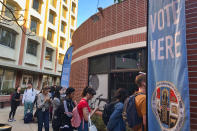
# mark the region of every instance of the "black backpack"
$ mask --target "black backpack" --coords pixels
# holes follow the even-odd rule
[[[119,101],[114,101],[116,102],[112,102],[108,104],[105,104],[102,116],[102,119],[105,125],[107,125],[111,115],[113,113],[115,106],[118,102]]]
[[[29,112],[25,114],[27,115],[24,116],[24,123],[29,123],[33,121],[33,114]]]
[[[142,95],[144,93],[137,93],[129,97],[129,99],[126,104],[125,107],[126,105],[125,109],[126,107],[126,119],[130,128],[134,128],[137,124],[138,125],[142,123],[142,117],[139,116],[137,112],[135,101],[135,97],[138,95]]]
[[[62,105],[61,105],[55,110],[54,115],[52,121],[52,128],[55,130],[59,130],[59,129],[61,125],[61,111]]]

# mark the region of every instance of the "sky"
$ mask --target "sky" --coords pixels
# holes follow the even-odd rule
[[[98,13],[98,10],[95,9],[97,9],[97,5],[98,3],[98,7],[106,8],[107,7],[113,4],[114,4],[114,0],[78,0],[78,12],[77,23],[77,27],[78,27],[84,22],[91,16],[96,13],[96,10]]]

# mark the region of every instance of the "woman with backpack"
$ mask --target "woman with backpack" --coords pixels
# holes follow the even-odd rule
[[[37,102],[38,110],[38,116],[37,114],[38,120],[38,131],[42,131],[43,124],[44,124],[45,130],[45,131],[49,131],[49,113],[50,99],[49,90],[48,86],[44,86],[40,94],[38,94]]]
[[[118,102],[119,103],[115,104],[113,113],[110,115],[109,122],[107,124],[107,130],[110,131],[126,131],[126,126],[122,116],[122,114],[124,106],[124,102],[126,99],[128,95],[128,91],[127,90],[123,88],[119,88],[116,92],[115,94],[115,98],[116,98]]]
[[[52,122],[52,126],[54,131],[73,131],[73,128],[71,124],[72,113],[74,106],[75,108],[76,103],[73,101],[75,89],[71,87],[70,87],[68,88],[67,88],[66,92],[66,96],[64,100],[62,101],[61,102],[60,106],[55,110],[53,120]]]
[[[78,109],[79,114],[81,119],[81,123],[78,129],[78,131],[88,131],[88,119],[89,115],[92,116],[97,109],[97,107],[92,113],[88,103],[88,101],[92,99],[95,94],[96,96],[96,93],[94,89],[90,87],[87,86],[86,89],[85,87],[82,93],[82,97],[83,97],[80,101],[77,107]]]
[[[20,92],[21,88],[20,87],[16,87],[14,94],[11,95],[11,110],[9,114],[9,117],[8,122],[16,121],[14,118],[16,111],[17,108],[20,104]]]
[[[60,131],[73,131],[74,128],[72,127],[71,122],[72,116],[72,112],[77,103],[73,101],[73,100],[75,93],[75,89],[71,87],[67,88],[66,92],[66,96],[64,102],[63,100],[64,110],[64,117],[61,119],[63,120],[60,128]]]
[[[52,109],[53,107],[52,114],[52,119],[53,119],[55,111],[59,106],[61,102],[60,101],[60,94],[59,90],[56,90],[54,93],[54,97],[52,101]]]

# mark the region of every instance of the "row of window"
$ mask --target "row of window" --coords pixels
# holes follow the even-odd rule
[[[11,48],[14,49],[15,47],[16,37],[16,33],[15,33],[12,31],[6,30],[8,29],[2,28],[0,26],[0,44]],[[37,50],[39,43],[33,40],[29,39],[28,40],[28,41],[26,53],[36,56],[37,56]],[[45,59],[51,61],[52,61],[52,58],[53,50],[49,48],[46,48],[46,52]],[[62,44],[61,45],[62,47]]]
[[[41,9],[42,3],[40,0],[33,0],[33,3],[32,8],[36,10],[37,12],[41,13]],[[57,0],[50,0],[50,4],[55,8],[56,8]],[[76,10],[76,5],[73,1],[72,3],[72,5],[71,9],[74,14]],[[63,0],[66,4],[67,4],[67,0]]]
[[[15,47],[16,37],[17,33],[12,31],[13,30],[8,30],[10,29],[0,27],[0,44],[11,48],[14,49]],[[27,46],[27,53],[31,54],[35,56],[36,56],[37,52],[37,45],[38,45],[40,44],[35,41],[30,39],[28,39],[28,45],[29,45],[31,46]],[[53,42],[54,35],[54,31],[53,30],[49,28],[48,32],[47,39],[48,40],[52,42]],[[59,48],[60,46],[63,50],[65,47],[65,43],[66,39],[62,37],[60,37],[60,43]],[[72,37],[72,35],[74,31],[72,30],[71,29],[70,37]]]
[[[15,71],[11,70],[7,70],[7,69],[0,68],[0,94],[1,94],[5,93],[2,91],[5,90],[9,88],[14,88],[14,81],[16,77],[16,75]],[[29,74],[23,74],[21,83],[21,87],[27,87],[27,84],[29,81],[33,83],[33,87],[36,81],[35,78],[37,78],[33,75]],[[47,75],[43,75],[42,83],[46,83],[50,86],[52,86],[54,83],[54,79],[55,81],[54,77]],[[56,77],[56,81],[55,84],[58,85],[60,84],[60,78],[58,77]],[[35,86],[34,88],[36,88]]]
[[[37,52],[38,48],[37,50],[39,43],[33,40],[29,39],[28,38],[27,50],[26,48],[26,53],[30,54],[34,56],[37,56]],[[45,60],[52,61],[53,55],[53,49],[46,47],[45,58]]]
[[[39,27],[41,23],[39,19],[35,17],[31,16],[30,29],[33,32],[38,35],[39,35]],[[19,8],[21,7],[17,7],[13,5],[15,4],[9,3],[9,0],[6,4],[8,8],[9,8],[13,11],[16,18],[19,18],[17,17],[19,14],[19,10],[20,10]],[[40,13],[41,9],[41,1],[39,0],[33,0],[33,4],[32,8],[34,9]],[[54,25],[55,25],[56,13],[54,11],[50,10],[49,13],[49,22],[53,24]],[[13,16],[11,12],[6,8],[5,9],[4,15],[11,19],[13,19]],[[62,21],[61,24],[61,30],[64,34],[66,30],[66,24],[67,26],[66,22]],[[63,5],[62,15],[65,19],[66,17],[67,11],[68,11],[66,7],[64,6]],[[71,18],[71,25],[74,26],[75,22],[75,18],[73,15]],[[73,11],[75,11],[76,5],[77,4],[73,3],[72,8]],[[51,3],[55,3],[57,1],[55,0],[51,0]]]

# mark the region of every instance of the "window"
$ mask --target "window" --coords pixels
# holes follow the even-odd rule
[[[52,43],[53,41],[54,35],[54,31],[52,29],[48,29],[47,40],[51,41]]]
[[[74,32],[71,28],[70,33],[70,39],[72,39],[72,36]]]
[[[5,70],[4,75],[3,85],[3,89],[6,88],[13,88],[14,76],[14,72],[13,71]]]
[[[0,44],[14,49],[15,48],[16,34],[15,32],[6,30],[5,28],[1,28],[0,26]]]
[[[75,17],[71,16],[71,25],[74,26],[75,21]]]
[[[108,55],[103,55],[99,56],[93,57],[89,59],[89,70],[90,74],[102,73],[106,73],[110,72],[110,56]]]
[[[39,33],[39,22],[36,18],[31,16],[31,23],[30,28],[31,32],[33,32],[38,35]]]
[[[27,87],[28,82],[34,83],[33,82],[33,76],[29,75],[23,75],[22,83],[22,87]]]
[[[72,12],[75,13],[76,4],[72,2]]]
[[[111,67],[114,70],[128,69],[143,70],[145,69],[145,63],[144,63],[146,60],[145,54],[145,49],[141,48],[141,49],[132,50],[118,53],[113,54],[111,57],[111,62],[112,60]]]
[[[6,16],[11,19],[13,19],[13,16],[11,12],[6,8],[5,9],[5,16]],[[13,10],[11,11],[15,14],[16,7],[15,7],[12,5],[8,3],[6,3],[6,6],[11,10]]]
[[[43,75],[43,84],[42,82],[43,86],[45,85],[50,86],[54,85],[53,84],[53,77],[45,75]]]
[[[67,4],[67,0],[63,0],[66,4]]]
[[[50,4],[54,7],[56,8],[56,1],[58,0],[50,0]]]
[[[50,10],[49,15],[49,22],[55,25],[55,13]]]
[[[33,9],[34,9],[38,12],[40,13],[41,11],[41,4],[39,0],[33,0]]]
[[[63,17],[66,18],[67,10],[67,8],[65,7],[63,7],[62,14]]]
[[[65,33],[66,27],[66,23],[62,21],[61,24],[61,30],[64,34]]]
[[[52,61],[53,50],[49,48],[46,48],[45,59],[45,60]]]
[[[56,85],[59,86],[60,86],[60,77],[57,77],[56,80]]]
[[[59,58],[58,63],[62,65],[63,64],[64,56],[63,54],[59,54]]]
[[[61,37],[60,38],[60,46],[63,50],[64,48],[65,39]]]
[[[14,88],[14,75],[15,75],[14,71],[8,70],[6,70],[2,68],[0,68],[0,94],[10,95],[6,93],[8,92],[4,90],[7,90],[9,88]]]
[[[28,41],[26,53],[36,56],[37,56],[37,50],[38,42],[34,41],[35,40],[28,39]]]

